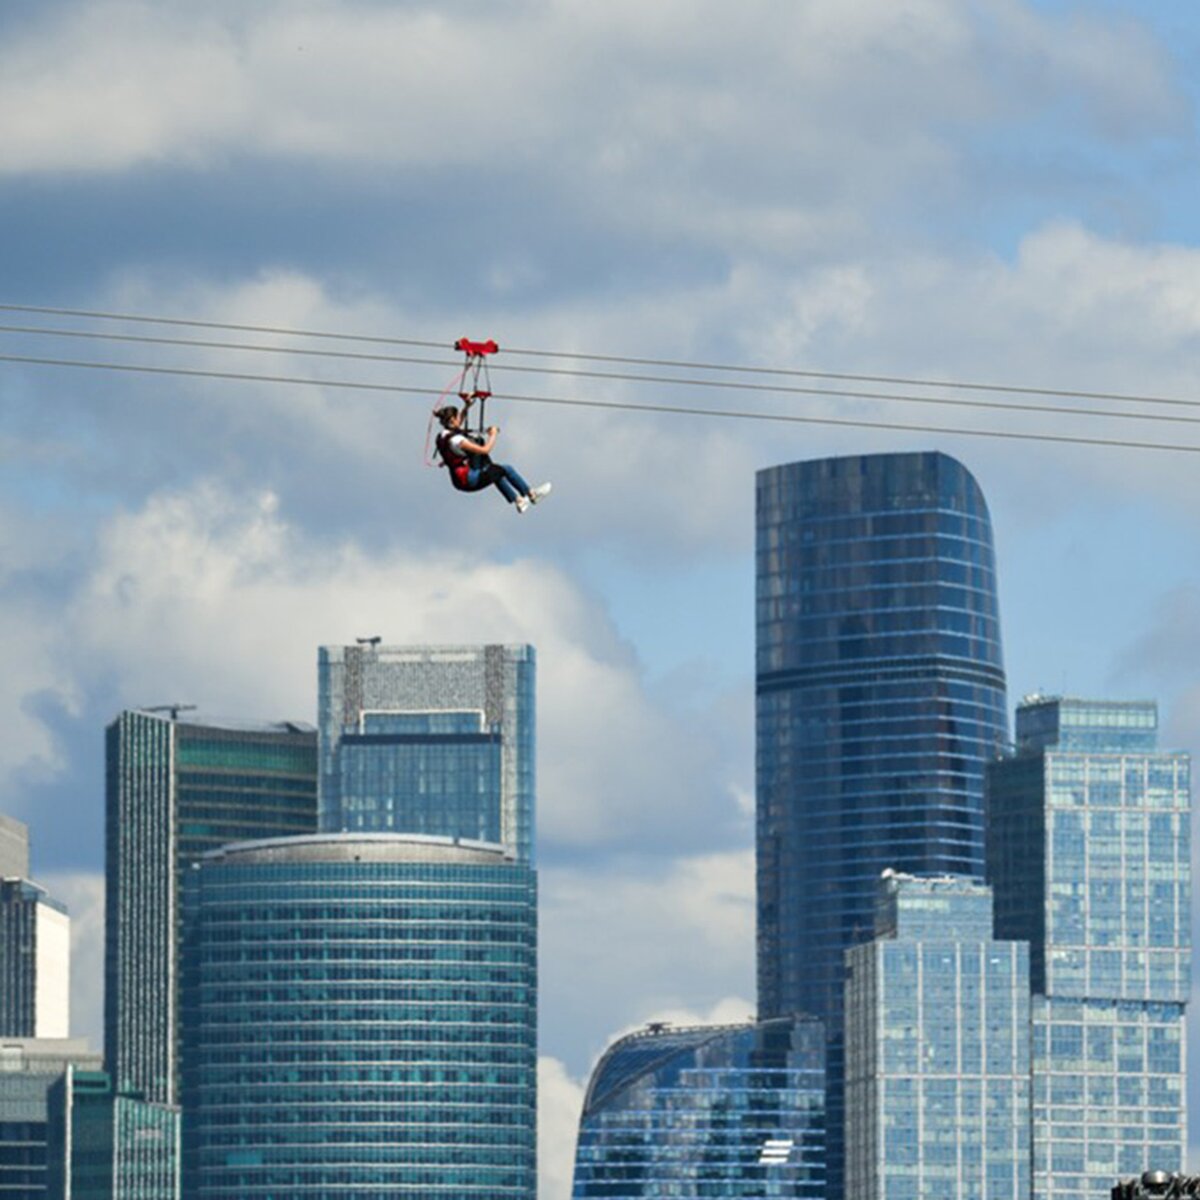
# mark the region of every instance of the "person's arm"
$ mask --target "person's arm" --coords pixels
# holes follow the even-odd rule
[[[498,427],[493,426],[488,428],[486,439],[482,444],[470,440],[461,434],[459,444],[463,450],[476,455],[486,455],[490,453],[495,443],[498,432]]]

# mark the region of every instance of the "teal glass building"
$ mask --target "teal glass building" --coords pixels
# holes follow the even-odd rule
[[[134,1094],[154,1103],[178,1106],[178,1003],[182,873],[202,854],[231,841],[312,832],[316,826],[316,730],[298,723],[244,724],[193,719],[174,711],[125,710],[106,730],[106,845],[105,1058],[116,1092]]]
[[[503,844],[522,862],[532,862],[534,853],[535,741],[535,652],[529,645],[385,646],[370,641],[352,646],[324,646],[319,651],[318,677],[320,746],[320,829],[331,832],[392,831],[474,839]]]
[[[573,1200],[656,1200],[662,1196],[688,1200],[748,1200],[759,1197],[800,1197],[816,1199],[824,1195],[824,1032],[816,1021],[785,1018],[755,1024],[680,1028],[657,1025],[614,1042],[595,1067],[584,1102],[577,1145],[573,1189]]]
[[[190,1200],[344,1200],[348,1196],[418,1197],[429,1200],[533,1200],[536,1193],[536,884],[533,870],[496,845],[417,834],[332,834],[244,843],[207,856],[188,873],[183,1036],[184,1194]]]
[[[1181,1171],[1186,1147],[1185,1016],[1190,974],[1190,762],[1187,754],[1158,750],[1155,704],[1031,696],[1016,711],[1016,755],[993,765],[988,774],[988,871],[996,895],[996,936],[1024,938],[1031,944],[1033,1193],[1035,1200],[1107,1198],[1115,1180],[1151,1170]]]
[[[1007,742],[1007,718],[992,530],[985,498],[967,468],[944,454],[929,452],[842,457],[794,463],[763,470],[757,476],[756,682],[757,928],[758,1004],[761,1018],[804,1012],[822,1019],[829,1036],[827,1125],[829,1195],[841,1200],[844,951],[872,935],[878,878],[883,870],[983,877],[983,770]]]
[[[178,1120],[173,1108],[115,1092],[108,1072],[71,1067],[54,1082],[49,1095],[49,1167],[46,1194],[48,1200],[174,1200],[179,1194]]]
[[[848,950],[845,1007],[846,1195],[862,1200],[1011,1200],[1030,1195],[1030,1011],[1028,943],[994,939],[991,890],[965,877],[912,877],[888,871],[881,876],[875,939]]]

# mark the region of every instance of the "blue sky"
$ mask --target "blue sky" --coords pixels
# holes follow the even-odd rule
[[[1191,5],[1000,0],[689,0],[526,0],[508,5],[344,2],[59,0],[0,9],[0,300],[437,340],[493,335],[508,346],[1195,396],[1200,307],[1196,111],[1200,24]],[[215,714],[312,718],[317,645],[377,632],[389,640],[526,639],[539,646],[545,1200],[565,1196],[571,1123],[589,1065],[614,1033],[653,1017],[744,1016],[753,1004],[752,811],[753,471],[805,456],[936,447],[961,458],[984,486],[996,529],[1011,699],[1036,690],[1159,698],[1166,742],[1200,752],[1200,514],[1195,457],[914,434],[496,406],[504,450],[530,477],[555,480],[551,502],[520,520],[492,496],[460,498],[420,462],[426,406],[416,397],[0,365],[0,807],[32,824],[36,868],[72,902],[77,924],[76,1023],[98,1036],[102,727],[121,706],[186,699]],[[441,387],[447,370],[59,342],[0,333],[0,353],[45,353]],[[825,398],[732,396],[728,403],[834,417],[1005,427],[1016,418]],[[709,398],[645,384],[507,377],[512,391],[671,402]],[[1057,417],[1037,428],[1197,441],[1190,429]]]

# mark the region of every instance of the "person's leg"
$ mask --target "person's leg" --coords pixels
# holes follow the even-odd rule
[[[509,469],[498,464],[490,464],[480,472],[485,485],[494,483],[510,504],[514,503],[518,499],[518,494],[524,495],[524,489],[519,493],[512,484],[508,473]]]
[[[524,479],[514,467],[508,464],[503,464],[501,468],[510,484],[514,487],[519,494],[526,497],[530,491],[530,487]]]

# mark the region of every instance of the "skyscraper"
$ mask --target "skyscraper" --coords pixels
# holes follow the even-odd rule
[[[235,844],[205,857],[188,876],[185,1027],[185,1189],[196,1200],[231,1200],[301,1194],[312,1200],[342,1200],[348,1187],[393,1196],[534,1200],[536,1185],[536,877],[533,870],[534,764],[534,655],[532,647],[396,647],[372,641],[352,647],[323,647],[319,656],[320,834]]]
[[[1157,749],[1157,711],[1154,703],[1031,697],[1016,710],[1016,755],[990,767],[988,797],[988,869],[996,897],[996,936],[1029,940],[1031,944],[1033,1188],[1034,1200],[1097,1200],[1108,1195],[1115,1179],[1149,1170],[1180,1171],[1186,1146],[1184,1026],[1190,974],[1190,763],[1187,754]]]
[[[534,830],[535,655],[532,646],[385,646],[370,643],[319,649],[320,828],[327,831],[394,831],[476,839],[506,845],[521,862],[532,862]]]
[[[181,933],[181,873],[203,852],[233,840],[313,831],[316,817],[316,730],[298,724],[246,725],[181,718],[177,708],[169,713],[132,710],[123,712],[106,730],[106,858],[105,1059],[115,1096],[135,1098],[170,1109],[161,1122],[178,1125],[179,962]],[[134,1137],[145,1122],[160,1120],[137,1109],[136,1120],[117,1122],[114,1135]],[[117,1162],[134,1161],[132,1148],[118,1145],[114,1151]],[[178,1146],[163,1144],[162,1152],[178,1160]],[[136,1193],[119,1190],[113,1200],[134,1200]],[[163,1171],[153,1167],[146,1178],[159,1178]]]
[[[757,483],[757,787],[758,993],[762,1018],[803,1011],[822,1018],[830,1038],[828,1069],[829,1194],[840,1198],[842,980],[846,947],[871,935],[877,880],[882,870],[983,877],[983,770],[1006,741],[1005,677],[1002,664],[992,532],[986,503],[971,473],[950,457],[932,452],[836,458],[782,465],[759,472]]]
[[[536,884],[533,870],[495,845],[432,835],[332,834],[244,843],[204,857],[188,874],[184,1020],[184,1196],[189,1200],[277,1200],[280,1196],[341,1200],[350,1195],[456,1200],[534,1200],[536,1188]]]
[[[573,1186],[573,1200],[655,1200],[666,1195],[684,1200],[749,1200],[754,1197],[821,1198],[824,1194],[824,1033],[817,1021],[782,1018],[756,1024],[678,1028],[657,1025],[618,1040],[603,1054],[592,1075],[581,1116]]]
[[[27,826],[12,818],[0,816],[0,1009],[0,1036],[27,1039],[66,1039],[69,1035],[70,953],[70,921],[66,908],[29,877],[29,850]]]
[[[875,939],[847,951],[846,1020],[846,1195],[861,1200],[1013,1200],[1029,1196],[1030,997],[1028,943],[994,939],[991,892],[985,885],[962,877],[910,877],[886,870],[882,877]]]

